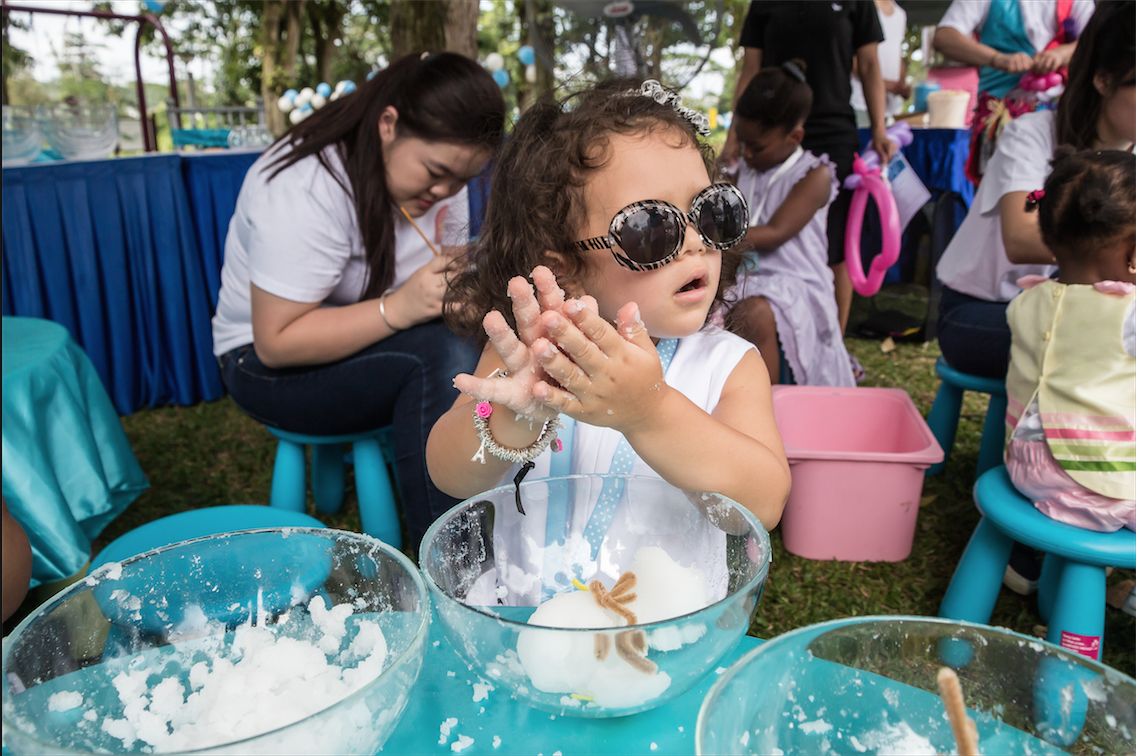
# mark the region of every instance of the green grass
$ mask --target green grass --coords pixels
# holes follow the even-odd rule
[[[955,447],[944,473],[926,480],[912,554],[901,563],[816,562],[787,553],[777,530],[773,531],[773,562],[762,602],[750,632],[766,639],[804,625],[847,616],[889,614],[934,616],[957,563],[979,518],[971,498],[980,432],[986,408],[985,396],[967,393]],[[95,545],[96,550],[117,536],[154,518],[201,506],[246,503],[266,504],[269,496],[275,440],[262,426],[246,417],[228,398],[207,404],[144,410],[122,419],[131,444],[152,486],[107,528]],[[932,366],[939,355],[937,344],[900,344],[894,352],[882,353],[879,342],[849,339],[848,346],[868,370],[866,386],[903,387],[926,416],[939,383]],[[1104,661],[1132,676],[1136,671],[1136,619],[1107,607]],[[1034,600],[1002,590],[990,623],[1030,635],[1041,622]],[[316,512],[309,499],[309,511],[330,526],[358,531],[360,525],[350,473],[345,504],[334,516]],[[879,307],[918,310],[918,301],[899,290],[894,301],[879,302]],[[1131,571],[1117,570],[1110,578],[1110,584],[1133,577]]]

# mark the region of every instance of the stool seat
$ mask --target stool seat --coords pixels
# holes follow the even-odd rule
[[[390,427],[349,434],[322,436],[303,434],[267,426],[268,431],[279,439],[274,465],[270,503],[273,508],[296,512],[305,512],[307,483],[304,447],[311,446],[311,488],[317,509],[326,513],[335,513],[341,505],[345,489],[343,444],[351,444],[351,456],[355,472],[355,485],[363,532],[397,548],[401,548],[401,525],[398,514],[395,492],[386,464],[392,431]]]
[[[999,593],[1014,541],[1046,553],[1038,585],[1038,612],[1048,624],[1046,640],[1099,661],[1103,640],[1107,566],[1136,568],[1136,532],[1125,530],[1108,533],[1091,531],[1055,521],[1035,509],[1031,501],[1017,491],[1003,465],[982,474],[974,488],[976,506],[983,515],[969,541],[940,605],[940,617],[988,624]]]
[[[935,363],[935,369],[941,380],[933,405],[927,417],[927,423],[943,450],[945,455],[942,462],[932,465],[927,470],[926,475],[930,476],[942,472],[949,459],[955,439],[965,391],[974,391],[989,394],[990,398],[983,426],[976,473],[976,478],[1002,463],[1005,440],[1005,418],[1007,407],[1007,399],[1004,380],[983,377],[964,373],[950,366],[941,355]]]
[[[91,562],[90,571],[108,562],[119,562],[147,551],[178,542],[221,533],[252,529],[278,527],[324,527],[322,522],[306,514],[277,509],[261,505],[229,505],[194,509],[163,517],[140,526],[117,538],[100,551]]]
[[[1013,485],[1006,468],[1002,466],[981,477],[975,486],[975,499],[978,510],[1014,541],[1027,544],[1048,554],[1054,554],[1085,564],[1136,569],[1136,532],[1123,529],[1109,533],[1088,530],[1054,520],[1036,509],[1031,501],[1020,494]]]

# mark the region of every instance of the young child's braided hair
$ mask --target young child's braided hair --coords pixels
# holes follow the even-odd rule
[[[1136,214],[1136,154],[1114,150],[1076,150],[1069,146],[1061,146],[1056,152],[1052,161],[1052,171],[1046,180],[1044,191],[1031,193],[1026,204],[1027,213],[1036,211],[1043,240],[1059,261],[1070,256],[1091,257],[1132,231]]]

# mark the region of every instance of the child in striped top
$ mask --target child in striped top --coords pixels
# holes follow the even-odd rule
[[[1007,314],[1013,337],[1007,384],[1008,401],[1006,465],[1014,485],[1050,518],[1093,531],[1136,530],[1136,220],[1136,157],[1130,152],[1059,149],[1043,191],[1031,193],[1026,209],[1038,211],[1041,236],[1058,261],[1059,279],[1028,276],[1018,282],[1025,290],[1011,302]]]

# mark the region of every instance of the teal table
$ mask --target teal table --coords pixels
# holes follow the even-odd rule
[[[90,558],[90,542],[149,485],[132,452],[117,413],[89,359],[60,324],[33,318],[4,317],[2,322],[3,398],[3,494],[12,514],[27,533],[33,553],[32,587],[69,577],[80,571]]]
[[[454,754],[461,735],[474,740],[458,752],[464,756],[475,754],[575,754],[695,754],[695,728],[700,706],[719,674],[744,654],[763,642],[747,635],[698,686],[664,706],[627,717],[607,719],[587,719],[549,714],[514,700],[502,686],[488,692],[488,696],[479,701],[473,684],[485,682],[463,662],[448,642],[435,611],[422,670],[400,722],[380,754]],[[442,724],[452,718],[457,720],[444,738]]]

